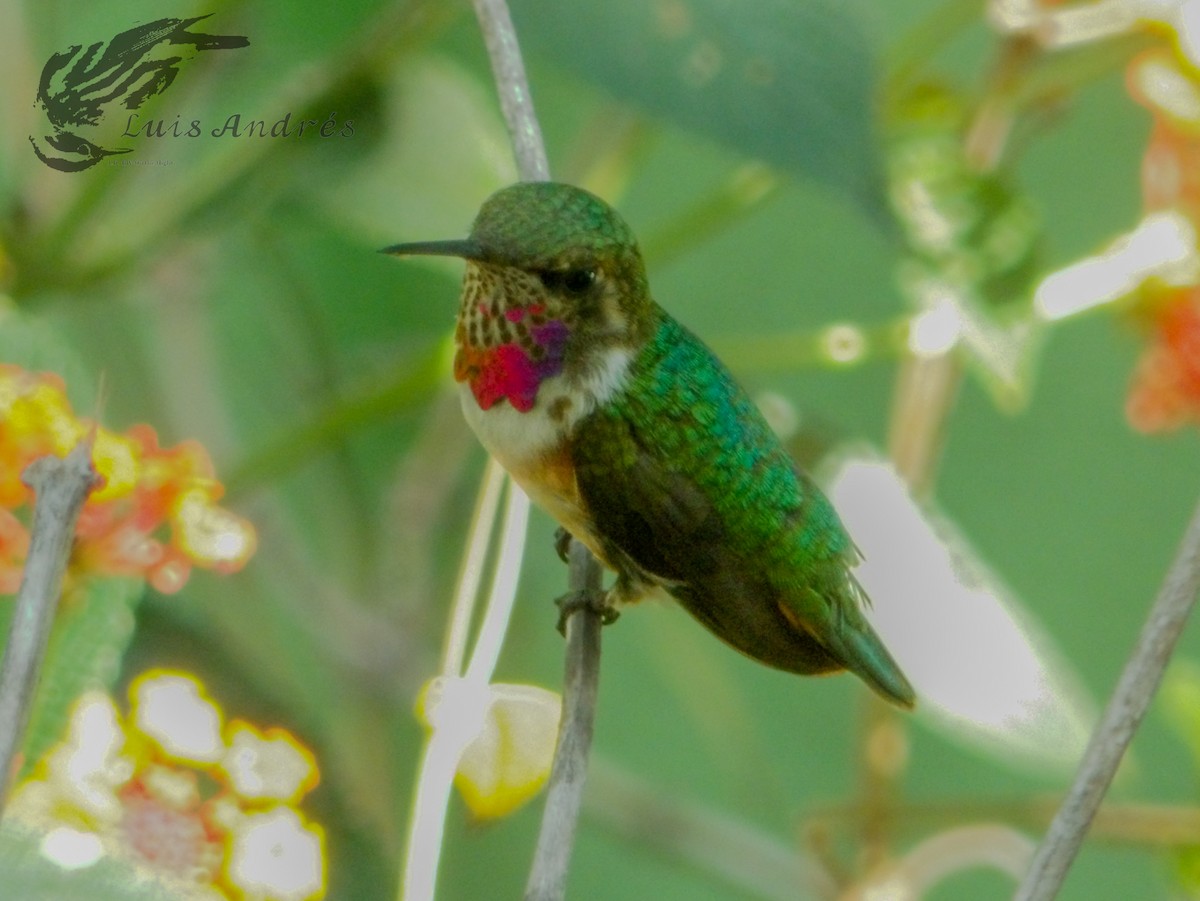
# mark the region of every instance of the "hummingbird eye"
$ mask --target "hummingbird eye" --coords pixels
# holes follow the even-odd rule
[[[595,283],[597,276],[596,270],[589,268],[562,270],[544,270],[539,273],[539,277],[543,285],[549,290],[573,296],[581,296],[587,293]]]
[[[587,292],[596,281],[596,271],[592,269],[577,269],[567,271],[563,277],[563,285],[567,292],[574,295],[579,295]]]

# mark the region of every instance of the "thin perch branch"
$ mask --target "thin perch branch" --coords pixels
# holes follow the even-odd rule
[[[1090,740],[1072,786],[1042,842],[1025,877],[1014,896],[1014,901],[1048,901],[1056,896],[1124,754],[1150,704],[1200,589],[1200,509],[1198,505],[1133,651],[1101,719]]]
[[[546,802],[536,851],[525,894],[525,901],[557,901],[564,897],[566,880],[582,799],[593,732],[599,678],[601,621],[599,613],[587,606],[581,606],[567,619],[567,643],[562,712],[558,743],[548,785]],[[569,592],[600,592],[601,572],[590,552],[579,541],[571,540],[569,556]]]
[[[99,478],[91,463],[92,438],[89,434],[64,458],[49,456],[37,460],[24,471],[23,480],[36,493],[30,545],[0,670],[0,815],[5,805],[14,758],[21,745],[35,696],[40,671],[59,598],[77,521],[84,502]]]
[[[474,7],[490,58],[503,114],[509,129],[520,178],[524,181],[545,181],[549,179],[549,167],[539,124],[534,111],[532,99],[517,38],[505,0],[474,0]]]

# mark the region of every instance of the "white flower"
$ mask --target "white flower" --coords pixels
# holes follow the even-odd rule
[[[293,808],[281,806],[267,812],[253,814],[244,818],[235,829],[226,868],[228,879],[248,896],[273,901],[301,901],[320,896],[324,889],[323,837],[318,828],[305,824]]]

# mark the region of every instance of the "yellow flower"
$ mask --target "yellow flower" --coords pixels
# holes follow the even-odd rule
[[[560,695],[536,686],[499,683],[479,686],[464,678],[437,677],[427,682],[417,702],[417,715],[432,732],[460,732],[458,744],[462,748],[456,769],[455,783],[473,815],[481,819],[494,819],[510,814],[538,793],[548,778],[555,749],[561,709]]]
[[[284,730],[275,728],[262,732],[250,723],[236,721],[228,728],[226,750],[220,764],[230,783],[241,797],[293,803],[315,786],[319,777],[314,756]]]

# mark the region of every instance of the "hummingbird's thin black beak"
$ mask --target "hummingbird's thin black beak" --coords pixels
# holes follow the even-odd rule
[[[471,260],[481,259],[482,249],[478,243],[469,239],[404,243],[383,248],[380,252],[385,254],[398,256],[417,255],[428,255],[451,256]]]

